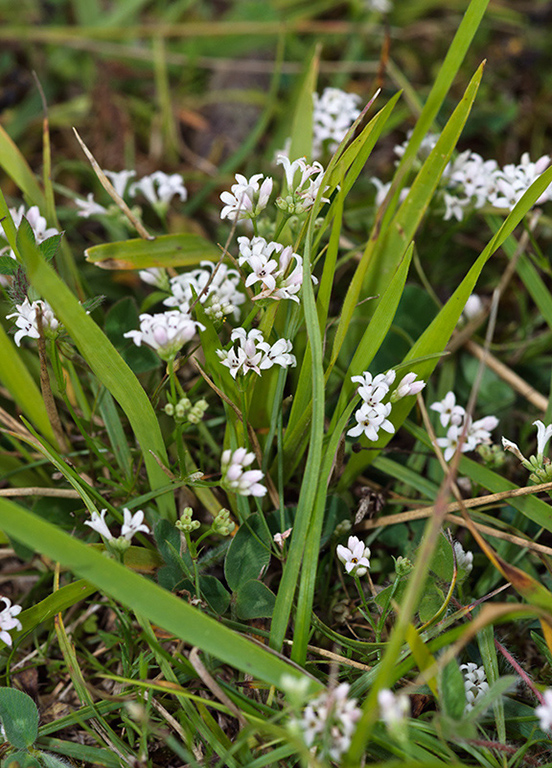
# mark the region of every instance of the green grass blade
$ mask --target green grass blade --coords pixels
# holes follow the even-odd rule
[[[186,642],[247,673],[270,684],[280,686],[282,674],[288,673],[299,680],[303,674],[280,658],[236,633],[146,578],[138,575],[92,548],[84,544],[18,505],[0,497],[0,527],[8,535],[55,561],[84,578],[102,592]],[[317,690],[320,685],[312,681],[312,690]]]
[[[407,245],[411,242],[429,204],[442,174],[451,156],[473,104],[482,75],[482,65],[471,80],[462,99],[454,111],[435,146],[417,176],[408,195],[390,224],[387,231],[381,231],[377,221],[346,295],[332,349],[331,364],[335,364],[346,337],[350,332],[350,323],[361,293],[364,296],[381,293],[385,289],[392,273],[401,259]]]
[[[41,211],[45,210],[46,201],[43,193],[32,171],[18,148],[2,126],[0,126],[0,165],[6,173],[22,191],[31,203],[38,206]]]
[[[157,237],[153,240],[146,240],[139,238],[118,242],[106,243],[90,247],[84,251],[86,259],[97,266],[106,269],[131,269],[135,270],[156,267],[165,268],[197,265],[202,260],[217,261],[221,255],[219,249],[209,241],[196,234],[186,233],[166,235]]]
[[[0,380],[22,412],[51,443],[57,444],[45,407],[41,392],[21,358],[14,343],[7,334],[2,326],[0,326]]]
[[[552,166],[537,178],[508,215],[500,229],[487,245],[447,303],[412,347],[404,359],[403,364],[410,363],[420,379],[428,379],[437,364],[438,357],[429,357],[443,352],[457,324],[468,297],[472,293],[481,272],[487,261],[505,242],[552,181]],[[357,454],[352,456],[340,480],[339,488],[345,488],[372,463],[381,448],[387,445],[391,436],[387,434],[371,446],[374,450]],[[395,403],[391,416],[391,420],[397,429],[403,423],[413,404],[410,397]],[[421,362],[413,363],[421,358],[425,358]]]
[[[131,370],[102,331],[88,315],[68,288],[44,260],[37,249],[32,232],[24,219],[18,233],[19,250],[26,267],[29,279],[51,305],[57,317],[64,325],[80,352],[99,380],[111,393],[126,414],[142,451],[151,487],[155,489],[166,484],[166,476],[149,451],[154,452],[162,462],[167,463],[166,451],[157,418],[147,395]],[[177,516],[173,494],[164,494],[156,499],[161,513],[172,520]]]

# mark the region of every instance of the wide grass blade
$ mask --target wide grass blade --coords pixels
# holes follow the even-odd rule
[[[6,173],[22,191],[33,205],[37,205],[41,211],[45,211],[46,203],[45,197],[34,175],[27,162],[16,145],[1,125],[0,127],[0,165]]]
[[[186,642],[247,673],[272,685],[280,686],[282,675],[287,673],[300,680],[304,674],[285,662],[286,661],[228,628],[146,578],[135,573],[74,538],[20,506],[0,497],[0,527],[5,533],[36,551],[43,554],[84,578],[102,592]],[[313,692],[321,685],[309,678]]]
[[[160,268],[189,267],[197,265],[203,260],[214,261],[218,260],[221,255],[220,250],[209,241],[198,235],[189,233],[159,236],[152,240],[146,240],[142,238],[132,239],[120,242],[105,243],[91,247],[85,250],[85,256],[88,261],[99,267],[112,270],[119,269],[129,269],[136,270],[156,267]]]
[[[151,451],[164,463],[169,463],[157,418],[147,395],[131,370],[105,335],[88,315],[68,288],[43,259],[34,241],[34,237],[28,224],[24,218],[18,233],[17,243],[31,283],[51,305],[57,318],[62,322],[82,355],[99,380],[112,394],[126,414],[142,451],[152,490],[166,485],[166,475],[152,456]],[[162,515],[172,520],[176,517],[175,501],[172,493],[166,493],[158,497],[157,502]]]

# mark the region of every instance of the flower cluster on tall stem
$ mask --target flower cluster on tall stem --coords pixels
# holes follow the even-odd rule
[[[293,252],[292,246],[285,247],[278,242],[267,242],[264,238],[259,236],[251,238],[243,236],[238,238],[239,252],[238,262],[240,266],[247,266],[251,271],[245,282],[246,287],[259,286],[261,290],[255,295],[254,300],[265,299],[290,299],[299,303],[298,293],[303,281],[303,272],[302,259],[298,254]],[[294,268],[288,273],[292,259],[295,263]]]
[[[151,315],[146,313],[139,315],[140,325],[140,330],[133,330],[125,333],[124,337],[132,339],[137,347],[144,343],[156,351],[160,358],[166,361],[173,359],[185,343],[191,340],[196,334],[198,329],[204,330],[204,326],[193,319],[188,313],[177,310]]]
[[[264,476],[262,470],[251,470],[245,469],[253,463],[255,456],[253,452],[248,452],[246,448],[239,448],[234,451],[226,450],[222,453],[221,468],[222,477],[221,482],[221,486],[227,490],[240,495],[262,497],[267,493],[267,488],[260,482]]]
[[[267,206],[273,188],[273,179],[262,174],[255,174],[249,179],[240,174],[236,174],[236,184],[232,185],[230,192],[224,190],[219,197],[224,204],[220,214],[221,219],[227,218],[232,221],[240,221],[246,219],[255,219]]]
[[[222,365],[228,367],[233,378],[239,374],[246,375],[250,370],[260,375],[262,370],[270,368],[276,364],[284,368],[296,366],[296,359],[291,353],[292,345],[290,341],[285,339],[280,339],[271,345],[266,342],[261,331],[257,329],[247,331],[243,328],[236,328],[231,335],[231,340],[239,342],[236,346],[228,350],[215,350]]]
[[[491,432],[498,424],[498,419],[494,416],[489,416],[473,421],[462,406],[456,404],[456,399],[453,392],[449,391],[442,400],[431,404],[430,408],[438,412],[441,425],[448,428],[446,436],[437,439],[437,443],[444,451],[444,461],[450,461],[458,449],[463,435],[466,435],[461,445],[461,452],[471,452],[481,445],[489,445],[491,441]]]
[[[403,397],[415,395],[424,388],[426,382],[416,381],[417,375],[411,372],[405,375],[396,388],[391,393],[391,385],[395,382],[396,372],[392,369],[385,374],[381,373],[374,376],[369,372],[365,372],[360,376],[353,376],[351,380],[360,385],[357,389],[357,395],[361,397],[362,403],[354,414],[357,424],[347,431],[347,435],[351,437],[358,437],[364,434],[369,441],[377,441],[380,428],[392,435],[396,430],[389,418],[394,403]]]

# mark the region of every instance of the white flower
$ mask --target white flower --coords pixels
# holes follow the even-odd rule
[[[105,520],[105,516],[107,512],[107,509],[103,509],[99,514],[96,511],[92,512],[91,520],[84,523],[100,534],[101,537],[107,541],[111,541],[113,537]]]
[[[228,367],[234,379],[240,371],[244,376],[251,370],[260,375],[262,370],[270,368],[275,364],[285,367],[295,367],[296,359],[291,353],[292,345],[290,341],[285,339],[280,339],[272,346],[265,342],[262,332],[255,328],[247,332],[244,328],[236,328],[231,335],[231,341],[238,341],[238,346],[227,350],[215,350],[222,364]]]
[[[462,221],[464,217],[464,210],[470,202],[470,198],[461,198],[455,195],[445,192],[443,194],[443,200],[445,204],[445,209],[444,220],[447,221],[454,218],[458,221]]]
[[[356,704],[356,699],[348,699],[349,684],[343,683],[333,689],[329,690],[321,694],[304,708],[301,719],[292,723],[302,732],[305,743],[309,748],[314,747],[324,755],[338,762],[350,745],[355,726],[362,713]]]
[[[263,178],[263,174],[256,174],[249,179],[240,174],[236,174],[236,183],[231,188],[231,192],[225,191],[221,193],[220,199],[225,204],[220,214],[221,219],[239,220],[255,218],[262,212],[268,203],[272,191],[273,181],[270,177]],[[263,183],[259,182],[264,178]]]
[[[466,574],[471,572],[473,568],[473,553],[470,551],[465,551],[462,546],[460,542],[456,541],[454,543],[454,551],[456,559],[457,567],[464,570]]]
[[[21,346],[21,339],[26,336],[31,338],[38,339],[40,335],[38,329],[37,313],[40,307],[42,315],[42,325],[45,335],[52,337],[56,335],[59,327],[59,323],[54,314],[52,309],[48,303],[41,300],[37,300],[31,304],[26,297],[22,305],[16,305],[17,312],[8,315],[6,319],[16,318],[15,323],[19,329],[15,334],[15,342],[17,346]]]
[[[140,531],[149,534],[151,529],[143,522],[144,518],[144,511],[139,510],[133,514],[128,508],[123,508],[124,520],[121,530],[121,536],[130,541],[134,535]]]
[[[263,472],[259,470],[251,470],[243,471],[253,462],[255,455],[251,452],[247,452],[247,448],[239,448],[235,451],[225,450],[222,455],[221,466],[222,477],[221,486],[239,495],[262,497],[267,493],[267,488],[259,482],[264,478]]]
[[[380,716],[388,728],[394,729],[398,725],[404,722],[410,713],[410,704],[408,696],[404,694],[395,695],[390,689],[383,689],[378,692],[378,703],[380,710]]]
[[[160,204],[168,205],[174,195],[178,195],[181,201],[185,201],[188,194],[181,175],[177,173],[171,174],[167,174],[161,171],[156,171],[150,175],[142,177],[139,181],[133,183],[130,189],[130,194],[133,198],[140,191],[152,206]]]
[[[313,157],[318,158],[326,147],[329,153],[333,154],[360,113],[358,106],[361,100],[357,94],[350,94],[336,88],[329,87],[324,89],[321,95],[313,93]]]
[[[411,372],[404,376],[393,393],[391,399],[393,402],[406,396],[415,395],[422,391],[425,386],[425,382],[421,380],[417,381],[417,373]]]
[[[491,441],[491,436],[490,432],[498,426],[498,419],[494,416],[488,416],[469,424],[467,433],[468,439],[474,442],[476,446],[484,443],[488,445]]]
[[[464,683],[467,703],[465,710],[466,712],[472,709],[475,703],[489,690],[489,686],[486,680],[486,674],[483,666],[479,666],[472,662],[460,665],[460,669],[463,673],[464,677]]]
[[[128,508],[123,508],[124,521],[121,530],[121,539],[130,542],[134,535],[141,531],[148,534],[150,533],[149,527],[143,523],[144,517],[144,512],[140,509],[133,515]],[[105,542],[112,542],[115,540],[105,520],[107,509],[102,509],[99,514],[96,511],[92,512],[91,520],[84,523],[101,535]]]
[[[284,167],[287,188],[286,197],[279,197],[276,202],[279,207],[290,215],[298,215],[308,210],[313,206],[324,177],[325,170],[318,161],[308,165],[305,158],[296,159],[292,163],[286,155],[279,155],[276,162]],[[321,197],[321,202],[329,202],[329,198]],[[323,192],[330,188],[324,185]]]
[[[224,263],[219,265],[212,279],[215,268],[214,262],[202,261],[199,269],[177,275],[170,280],[170,288],[172,295],[166,298],[163,303],[167,306],[179,306],[182,311],[187,311],[197,297],[208,315],[215,319],[221,319],[226,316],[232,315],[238,321],[240,313],[239,307],[246,301],[246,296],[237,288],[241,283],[241,279],[237,270],[228,268]]]
[[[37,245],[50,237],[60,233],[54,228],[48,228],[46,220],[41,214],[37,206],[33,206],[26,211],[25,205],[22,205],[18,208],[10,208],[9,211],[15,228],[18,229],[24,216],[32,229]],[[8,246],[5,250],[5,254],[16,260],[15,253]],[[5,232],[0,221],[0,236],[6,237]]]
[[[547,731],[552,729],[552,689],[548,688],[543,693],[544,703],[535,708],[535,715],[539,718],[539,722],[541,729]]]
[[[367,10],[380,13],[387,13],[392,10],[393,6],[391,0],[364,0],[365,4]]]
[[[467,300],[461,317],[465,320],[470,320],[476,317],[481,314],[484,308],[484,305],[480,297],[476,294],[471,294]]]
[[[450,461],[458,449],[460,438],[464,427],[454,424],[449,427],[446,437],[438,438],[437,441],[437,445],[444,449],[444,459],[446,462]],[[462,446],[462,452],[467,452],[472,450],[476,447],[474,443],[469,441],[467,434]]]
[[[117,194],[122,198],[124,197],[129,180],[135,176],[136,172],[133,170],[125,170],[118,172],[104,170],[104,174],[109,178]]]
[[[169,290],[169,280],[167,272],[164,268],[159,268],[153,267],[142,270],[139,270],[139,276],[141,280],[161,290]]]
[[[369,548],[364,543],[355,536],[349,536],[347,547],[341,545],[337,545],[336,551],[338,559],[344,564],[346,572],[352,575],[361,576],[365,575],[370,565],[369,559],[371,552]]]
[[[198,328],[204,330],[204,326],[200,323],[193,320],[189,314],[176,310],[154,315],[144,314],[139,315],[140,325],[140,330],[135,330],[125,333],[124,337],[132,339],[137,346],[141,346],[142,341],[153,348],[163,360],[168,360],[174,357],[184,344],[194,337]]]
[[[238,238],[240,256],[238,262],[240,266],[247,265],[252,271],[244,283],[248,287],[259,283],[262,291],[253,298],[258,299],[291,299],[299,303],[298,293],[301,287],[303,279],[302,257],[293,252],[292,246],[285,247],[278,242],[268,242],[262,237],[256,237],[250,238],[243,236]],[[289,275],[287,273],[292,259],[295,259],[295,267]]]
[[[462,406],[456,405],[456,399],[453,392],[449,391],[442,401],[435,402],[430,405],[430,409],[434,410],[440,413],[440,421],[443,427],[447,427],[449,423],[457,426],[461,424],[464,418],[465,410]]]
[[[378,432],[381,428],[392,435],[395,431],[395,427],[387,418],[391,411],[392,407],[391,403],[384,404],[380,403],[373,405],[364,402],[354,414],[358,424],[349,430],[346,435],[353,437],[359,437],[363,432],[369,441],[376,441],[378,438]]]
[[[79,209],[78,216],[85,218],[96,215],[102,215],[107,213],[107,209],[103,206],[99,204],[94,200],[93,193],[88,193],[86,201],[75,197],[75,203]]]
[[[537,457],[541,462],[547,445],[552,435],[552,424],[545,426],[543,422],[539,420],[537,420],[532,424],[537,427]]]
[[[284,546],[284,541],[290,536],[292,531],[292,526],[284,531],[280,533],[281,532],[274,534],[273,539],[276,545],[282,550]]]
[[[522,462],[526,461],[517,444],[513,442],[508,440],[504,437],[502,437],[502,444],[505,451],[510,451]]]
[[[11,600],[6,597],[0,597],[0,601],[4,602],[5,606],[0,612],[0,640],[10,647],[12,646],[12,639],[9,632],[14,629],[18,631],[22,631],[22,625],[20,621],[15,618],[22,610],[21,606],[16,604],[12,605]]]

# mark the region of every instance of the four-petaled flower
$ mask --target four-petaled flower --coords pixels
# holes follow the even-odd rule
[[[21,632],[22,629],[22,625],[20,621],[15,618],[22,610],[21,606],[16,604],[12,605],[11,600],[6,597],[0,597],[0,602],[4,602],[5,606],[0,612],[0,640],[10,647],[12,646],[12,639],[9,633],[13,628]]]
[[[273,181],[270,177],[263,177],[263,174],[256,174],[249,179],[240,174],[236,174],[236,183],[231,188],[231,192],[223,191],[220,196],[221,201],[225,204],[220,214],[221,219],[227,218],[233,221],[247,219],[254,219],[264,210],[272,193]],[[264,178],[264,182],[259,181]]]
[[[338,559],[344,564],[347,573],[354,576],[364,576],[370,566],[370,556],[371,552],[364,542],[359,539],[355,536],[349,536],[347,547],[341,545],[337,545],[336,551]]]
[[[37,317],[40,310],[41,315],[42,325],[45,336],[56,337],[59,326],[59,323],[54,314],[52,309],[48,303],[41,300],[34,301],[32,305],[26,297],[22,305],[16,305],[16,312],[7,316],[7,319],[16,318],[15,323],[19,330],[15,334],[15,342],[17,346],[21,346],[21,339],[26,336],[36,339],[40,337]]]

